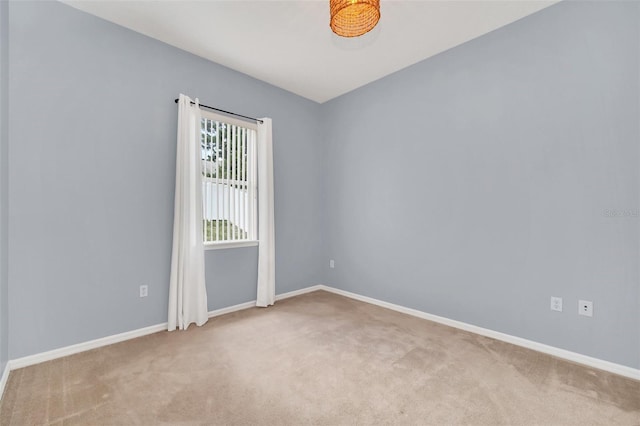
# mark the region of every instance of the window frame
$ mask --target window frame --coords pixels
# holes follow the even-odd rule
[[[213,242],[204,241],[204,228],[203,230],[203,245],[205,251],[210,250],[237,248],[256,246],[259,244],[258,235],[258,188],[257,181],[258,177],[257,151],[257,123],[250,121],[246,121],[209,111],[205,110],[201,110],[201,118],[249,129],[255,132],[256,136],[253,148],[255,152],[253,165],[255,174],[255,182],[251,182],[247,178],[247,187],[252,184],[254,187],[254,200],[250,207],[254,210],[253,214],[254,220],[253,228],[255,238],[250,240],[229,240]],[[202,186],[205,176],[201,173],[200,187],[202,191]],[[202,221],[204,226],[204,196],[203,199],[203,216]]]

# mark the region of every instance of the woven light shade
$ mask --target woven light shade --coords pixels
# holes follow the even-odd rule
[[[331,17],[330,26],[333,32],[342,37],[356,37],[365,34],[375,27],[380,18],[380,0],[330,0],[330,11]]]

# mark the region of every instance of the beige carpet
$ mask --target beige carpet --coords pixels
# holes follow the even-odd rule
[[[274,308],[251,309],[212,319],[206,326],[182,332],[163,332],[11,372],[0,410],[1,425],[57,424],[107,425],[216,424],[226,425],[381,424],[445,425],[452,424],[491,425],[640,425],[640,382],[580,366],[521,348],[321,291],[278,302]]]

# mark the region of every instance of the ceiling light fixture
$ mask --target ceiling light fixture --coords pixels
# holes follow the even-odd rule
[[[330,16],[331,14],[330,26],[333,32],[338,35],[344,37],[355,37],[360,36],[368,32],[375,27],[380,18],[380,0],[330,0]]]

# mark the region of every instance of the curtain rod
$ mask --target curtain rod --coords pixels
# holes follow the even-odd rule
[[[199,104],[199,106],[205,108],[221,112],[227,114],[235,116],[240,117],[257,122],[262,123],[263,123],[263,120],[235,113],[217,108],[209,106],[203,104]],[[179,103],[179,99],[175,99],[175,103]],[[190,103],[195,106],[195,102],[191,101]]]

